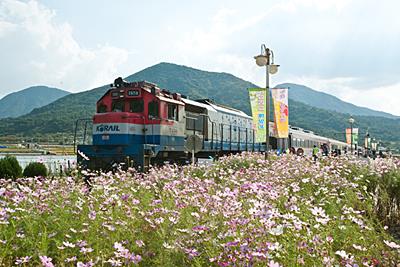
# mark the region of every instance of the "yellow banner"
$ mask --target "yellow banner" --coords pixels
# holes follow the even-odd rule
[[[289,122],[288,114],[289,116],[288,103],[288,89],[286,88],[272,88],[271,91],[274,107],[274,117],[276,132],[276,137],[279,138],[288,138],[289,130],[289,125],[288,120]]]
[[[265,99],[265,91],[267,91],[263,88],[250,88],[249,91],[250,102],[252,111],[253,123],[253,125],[255,133],[255,142],[265,142],[266,138],[266,118],[265,114],[266,110]]]

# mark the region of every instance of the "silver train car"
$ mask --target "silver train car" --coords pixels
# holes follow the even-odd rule
[[[330,138],[318,135],[311,131],[302,129],[298,127],[290,126],[289,131],[289,136],[287,146],[286,148],[290,148],[293,147],[296,151],[301,147],[304,151],[304,155],[308,156],[312,156],[312,150],[315,144],[319,149],[322,145],[326,145],[330,153],[335,151],[341,153],[347,153],[350,149],[350,145],[344,142]]]

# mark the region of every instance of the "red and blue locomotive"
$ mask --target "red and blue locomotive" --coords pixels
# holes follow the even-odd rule
[[[157,164],[167,161],[180,163],[190,161],[191,155],[188,143],[189,137],[196,136],[197,141],[196,158],[205,158],[243,151],[265,151],[265,145],[255,142],[252,118],[241,111],[213,103],[207,99],[193,101],[178,94],[161,89],[157,85],[145,81],[139,82],[126,82],[121,78],[117,78],[111,88],[97,101],[97,111],[93,118],[93,145],[78,145],[78,161],[83,167],[91,169],[109,169],[117,164],[124,163],[144,170],[151,164]]]

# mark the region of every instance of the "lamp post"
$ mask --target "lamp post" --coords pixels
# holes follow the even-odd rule
[[[266,131],[266,136],[265,159],[268,159],[269,143],[269,110],[270,101],[269,78],[269,74],[273,74],[277,73],[279,65],[275,65],[274,62],[274,56],[273,51],[265,46],[265,44],[261,44],[261,51],[260,55],[254,57],[255,61],[256,59],[256,64],[261,67],[265,66],[266,68],[266,77],[265,100],[265,118],[264,123]]]
[[[353,125],[355,121],[352,116],[349,119],[350,126],[350,130],[351,136],[350,135],[351,143],[351,153],[353,156]]]

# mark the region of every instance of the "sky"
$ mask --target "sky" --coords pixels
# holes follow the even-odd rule
[[[336,96],[343,100],[365,107],[400,115],[400,19],[398,15],[400,0],[316,0],[204,1],[152,0],[145,1],[127,0],[70,0],[66,1],[54,0],[27,1],[13,0],[0,0],[0,98],[10,93],[35,85],[47,85],[73,92],[88,90],[111,82],[118,76],[124,77],[161,62],[170,62],[209,71],[226,72],[265,87],[265,69],[256,66],[253,56],[260,54],[261,43],[273,50],[275,63],[280,65],[279,72],[271,77],[271,85],[287,82],[298,83]]]

